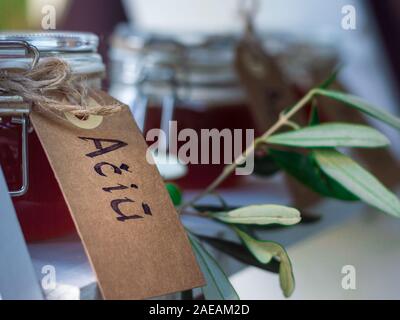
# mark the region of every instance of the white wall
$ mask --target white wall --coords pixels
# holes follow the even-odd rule
[[[237,0],[125,0],[126,6],[130,12],[131,17],[135,17],[135,23],[142,28],[154,30],[161,32],[180,32],[184,30],[188,32],[198,31],[219,33],[241,31],[239,9],[243,1]],[[336,0],[332,1],[310,0],[259,0],[258,11],[256,19],[258,27],[263,30],[288,30],[299,33],[311,33],[327,31],[341,32],[340,22],[342,17],[341,12],[342,5],[353,4],[359,2],[352,0]],[[360,24],[365,24],[361,19]]]

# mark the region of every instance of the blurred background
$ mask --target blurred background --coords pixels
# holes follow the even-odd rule
[[[330,75],[337,65],[343,66],[334,88],[351,92],[394,114],[399,114],[400,44],[395,40],[400,31],[400,5],[398,1],[348,0],[327,1],[309,0],[298,1],[288,0],[120,0],[116,1],[100,0],[0,0],[0,30],[43,30],[42,22],[47,13],[46,5],[54,6],[56,14],[56,30],[65,30],[91,32],[99,36],[99,51],[107,68],[103,85],[110,94],[130,106],[137,123],[144,133],[153,127],[168,130],[168,120],[178,121],[178,129],[189,128],[196,130],[218,128],[242,129],[254,128],[257,135],[266,130],[276,118],[281,110],[300,98],[306,91],[320,83]],[[165,178],[174,180],[186,189],[204,188],[218,175],[224,165],[218,164],[179,166],[158,167]],[[364,160],[371,171],[380,176],[389,187],[397,183],[398,177],[394,174],[399,168],[396,158],[400,157],[400,144],[393,143],[391,152],[372,151]],[[394,142],[398,139],[396,131],[376,121],[365,118],[330,101],[321,110],[321,120],[370,122],[381,130]],[[251,71],[254,66],[246,65],[246,54],[267,71],[260,81]],[[293,196],[301,207],[314,201],[311,196],[298,192]],[[245,180],[235,176],[223,185],[230,188],[241,183]],[[354,10],[351,27],[346,27],[349,5]],[[171,158],[176,157],[166,143],[162,147]],[[307,111],[299,116],[302,122],[307,116]],[[385,156],[385,167],[379,163]]]
[[[400,81],[400,44],[395,40],[400,28],[400,4],[395,0],[380,1],[372,0],[343,0],[322,2],[317,0],[294,1],[290,0],[255,0],[256,12],[252,17],[256,29],[263,41],[267,42],[270,37],[298,43],[304,42],[312,45],[329,47],[333,56],[345,66],[340,76],[340,80],[348,89],[374,103],[384,106],[391,111],[398,114],[398,89]],[[142,39],[150,36],[165,37],[176,40],[185,37],[183,42],[200,41],[211,37],[243,34],[244,30],[243,8],[251,7],[251,1],[237,0],[224,0],[220,1],[206,0],[119,0],[115,1],[99,0],[87,0],[83,1],[69,0],[0,0],[0,30],[40,30],[43,16],[42,7],[49,4],[56,8],[57,15],[56,30],[87,31],[97,34],[100,38],[99,50],[108,66],[110,62],[111,34],[126,38],[128,33],[139,33]],[[342,8],[346,5],[353,5],[356,10],[356,30],[343,30],[341,23],[343,17]],[[131,31],[116,29],[122,23],[127,23]],[[199,37],[199,33],[203,39],[187,39],[191,37]],[[110,68],[107,76],[113,75]],[[110,86],[109,78],[105,85]],[[399,146],[395,151],[400,154]],[[393,136],[393,132],[389,130],[389,135]]]

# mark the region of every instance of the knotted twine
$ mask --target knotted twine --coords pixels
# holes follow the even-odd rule
[[[70,67],[68,63],[58,58],[43,58],[35,67],[30,70],[12,69],[0,69],[0,95],[14,95],[21,96],[26,101],[34,102],[32,104],[45,111],[49,111],[60,114],[65,112],[69,112],[79,117],[86,118],[91,115],[96,115],[105,116],[113,114],[121,110],[121,105],[117,104],[105,104],[99,95],[94,91],[90,89],[85,78],[81,76],[73,75]],[[98,103],[89,103],[91,97]]]

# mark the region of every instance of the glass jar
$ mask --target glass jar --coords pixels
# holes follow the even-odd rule
[[[10,193],[13,197],[13,202],[24,234],[27,241],[35,241],[63,235],[75,231],[73,222],[62,194],[43,149],[34,130],[29,124],[30,103],[17,96],[7,96],[0,91],[0,164],[4,172]],[[70,66],[74,77],[88,82],[90,86],[100,87],[105,68],[101,56],[97,54],[98,38],[94,34],[84,33],[75,33],[47,32],[45,33],[0,33],[0,69],[18,68],[23,69],[30,68],[44,57],[55,57],[65,60]]]
[[[249,129],[254,127],[246,102],[245,94],[234,69],[234,59],[237,36],[233,35],[215,36],[210,35],[164,36],[132,31],[127,25],[121,25],[113,35],[110,54],[111,70],[110,94],[130,106],[136,121],[145,135],[151,128],[160,128],[168,134],[168,121],[176,121],[178,131],[187,128],[194,129],[200,138],[200,129]],[[220,173],[224,164],[188,164],[188,175],[175,181],[183,187],[205,187]],[[231,185],[238,181],[233,176],[225,185]],[[184,142],[178,142],[178,149]]]
[[[241,38],[239,34],[212,35],[208,34],[198,34],[164,35],[147,33],[132,29],[124,23],[117,28],[111,40],[110,61],[110,94],[130,106],[135,119],[145,136],[151,128],[160,128],[168,134],[168,121],[173,120],[177,122],[177,131],[187,128],[193,129],[199,134],[201,129],[256,129],[256,124],[246,94],[235,69],[235,56],[236,48]],[[260,37],[263,46],[276,61],[289,85],[287,89],[295,99],[299,98],[314,85],[318,84],[331,73],[337,60],[336,52],[331,45],[317,41],[312,42],[282,34],[265,34]],[[180,185],[187,188],[204,188],[216,178],[225,166],[221,164],[188,164],[188,175],[175,181]],[[241,176],[231,176],[224,185],[232,186],[241,182]],[[271,109],[271,117],[278,117]],[[184,142],[178,142],[178,149]],[[255,130],[255,135],[263,134]],[[246,143],[243,138],[242,145]]]

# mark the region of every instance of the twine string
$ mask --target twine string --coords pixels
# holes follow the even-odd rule
[[[58,113],[69,112],[79,117],[87,117],[91,115],[96,115],[105,116],[113,114],[121,110],[121,105],[117,104],[106,104],[96,92],[90,89],[85,77],[73,75],[70,67],[68,63],[58,58],[43,58],[32,70],[10,69],[0,69],[0,95],[14,95],[21,96],[24,100],[32,102],[36,106],[43,110]],[[91,97],[98,103],[89,103]]]

